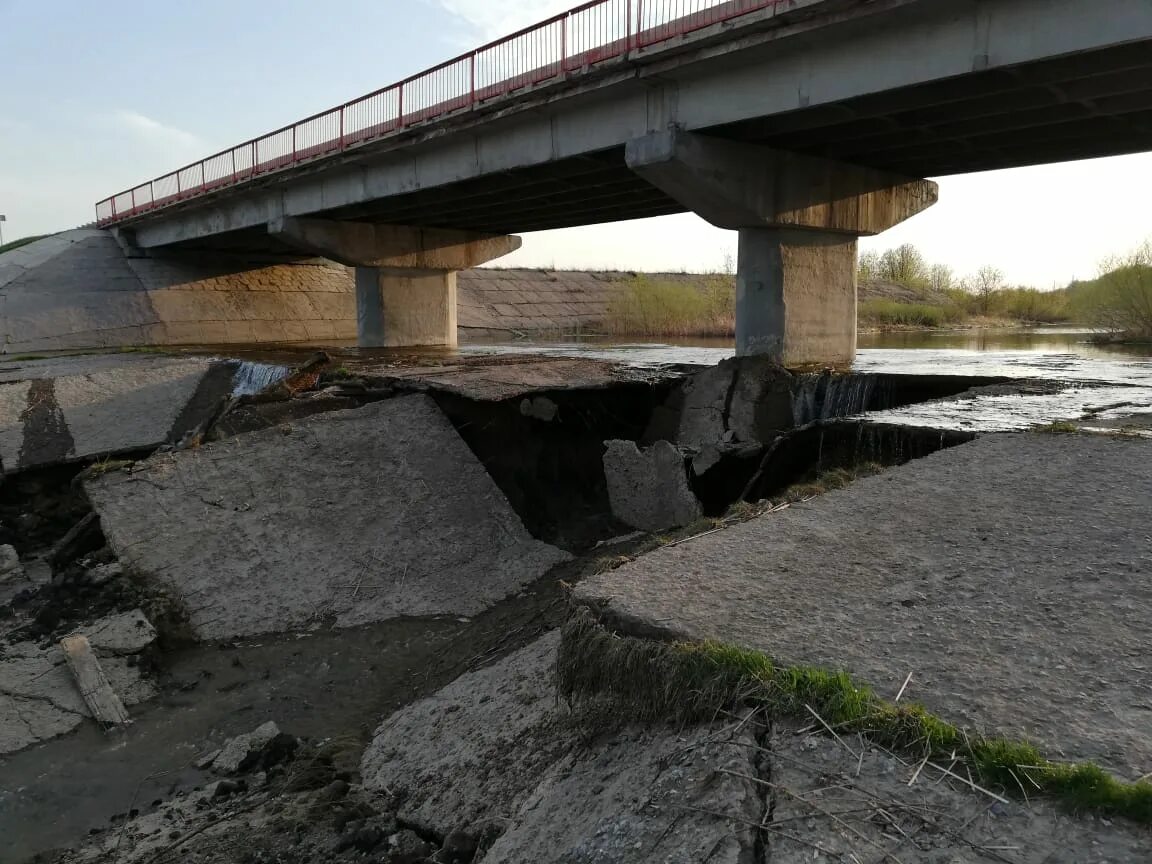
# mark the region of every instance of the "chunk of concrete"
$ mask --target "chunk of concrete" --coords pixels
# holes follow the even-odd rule
[[[324,415],[187,450],[159,455],[139,464],[131,474],[109,473],[85,482],[107,538],[127,569],[165,581],[187,606],[191,626],[202,639],[224,638],[331,624],[349,627],[407,615],[474,615],[540,577],[569,555],[532,538],[486,471],[433,402],[421,394]]]
[[[153,447],[179,440],[190,430],[198,427],[214,413],[221,399],[231,392],[233,365],[208,360],[125,354],[60,358],[0,364],[0,462],[5,472]]]
[[[12,581],[25,581],[25,573],[17,552],[11,545],[0,545],[0,584]]]
[[[249,764],[255,761],[280,733],[280,729],[275,722],[269,721],[249,733],[237,736],[227,741],[211,763],[212,770],[224,774],[234,774],[240,772]]]
[[[115,654],[129,654],[138,653],[155,642],[157,635],[155,628],[139,608],[102,619],[86,631],[90,644],[99,651]]]
[[[396,712],[379,727],[360,769],[367,789],[391,793],[400,800],[399,819],[441,835],[463,830],[478,836],[493,818],[507,828],[479,860],[485,864],[534,864],[539,861],[686,864],[702,861],[742,864],[753,861],[755,825],[762,819],[764,806],[751,778],[756,776],[756,744],[749,731],[706,726],[687,730],[626,730],[588,743],[557,702],[553,679],[558,634],[552,633],[487,669],[472,672],[430,697]]]
[[[13,752],[71,731],[91,715],[66,664],[64,655],[58,646],[43,648],[31,641],[0,647],[0,754]],[[124,656],[132,644],[146,645],[144,633],[155,634],[143,616],[138,610],[98,621],[77,630],[77,634],[88,636],[110,685],[125,705],[131,706],[150,699],[156,691],[152,682],[142,677],[140,667]],[[125,650],[116,651],[108,646],[118,646]]]
[[[559,632],[546,636],[495,665],[465,675],[432,696],[397,711],[379,726],[362,759],[361,774],[367,790],[399,792],[403,799],[398,813],[400,820],[444,833],[472,826],[486,818],[506,816],[517,811],[530,796],[548,769],[577,744],[557,713],[554,667]]]
[[[0,545],[0,604],[8,603],[19,593],[32,586],[20,561],[17,551],[10,545]]]
[[[666,441],[659,441],[641,450],[634,442],[625,440],[605,441],[606,449],[603,459],[604,472],[613,515],[630,526],[652,532],[688,525],[702,516],[701,506],[689,484],[685,456],[678,448]]]
[[[669,396],[664,405],[655,411],[644,437],[646,441],[665,439],[683,446],[699,447],[703,445],[764,442],[771,440],[780,431],[794,427],[794,398],[795,376],[763,355],[727,359],[718,364],[685,377]]]

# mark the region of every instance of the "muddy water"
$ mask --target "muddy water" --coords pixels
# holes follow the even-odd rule
[[[977,330],[862,334],[854,370],[859,372],[934,375],[1002,376],[1056,381],[1066,385],[1057,393],[1029,395],[989,393],[969,399],[921,404],[867,415],[868,419],[949,429],[996,431],[1021,429],[1058,420],[1077,419],[1089,412],[1102,421],[1152,416],[1152,346],[1097,346],[1088,341],[1092,331],[1078,328],[1041,328],[1030,330]],[[538,353],[598,357],[640,366],[679,364],[714,364],[734,354],[730,340],[675,340],[666,344],[613,342],[599,339],[576,341],[463,346],[463,353]]]

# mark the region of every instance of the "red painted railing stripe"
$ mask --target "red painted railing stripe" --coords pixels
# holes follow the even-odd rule
[[[592,66],[764,8],[790,4],[791,0],[593,0],[398,82],[219,153],[96,203],[97,224],[106,225],[229,185],[248,181],[257,175],[348,148],[454,111],[473,108],[484,102],[551,79],[582,74]],[[493,82],[477,85],[477,67],[487,72],[489,58],[509,72]],[[218,175],[208,167],[219,160],[232,165],[231,172]],[[550,28],[559,29],[558,50],[551,48]],[[183,181],[199,173],[199,183],[187,186]],[[237,167],[237,155],[250,161],[247,167]],[[394,100],[395,117],[385,116]]]

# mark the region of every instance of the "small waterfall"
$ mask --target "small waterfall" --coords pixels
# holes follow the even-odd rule
[[[280,365],[246,361],[241,361],[236,368],[233,379],[233,396],[253,395],[260,392],[289,375],[291,371],[290,367]]]
[[[795,425],[800,426],[819,420],[833,420],[862,413],[874,407],[872,403],[878,387],[884,388],[886,382],[881,382],[881,376],[855,373],[838,374],[826,373],[800,375],[793,396],[793,414]],[[891,399],[890,393],[884,397]]]

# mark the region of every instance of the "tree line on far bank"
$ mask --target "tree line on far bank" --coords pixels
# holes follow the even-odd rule
[[[1063,288],[1046,291],[1007,284],[1003,272],[990,264],[962,277],[943,264],[929,262],[915,246],[907,244],[879,253],[871,252],[860,255],[858,278],[860,287],[859,318],[860,326],[883,328],[1075,323],[1099,329],[1102,338],[1140,341],[1152,339],[1152,240],[1130,253],[1102,263],[1097,279],[1073,282]],[[730,271],[699,276],[641,274],[631,277],[609,308],[605,327],[612,334],[663,336],[731,336],[735,328],[735,280]]]
[[[1094,280],[1074,281],[1064,288],[1045,291],[1030,287],[1008,285],[1001,270],[989,264],[966,276],[958,277],[944,264],[930,264],[911,243],[880,253],[871,252],[860,255],[858,279],[866,291],[886,284],[900,286],[914,293],[897,300],[878,298],[861,299],[860,322],[874,326],[897,325],[943,326],[962,322],[979,323],[1022,323],[1045,324],[1072,322],[1094,327],[1107,339],[1152,339],[1152,240],[1124,256],[1111,257],[1100,265],[1100,275]]]

